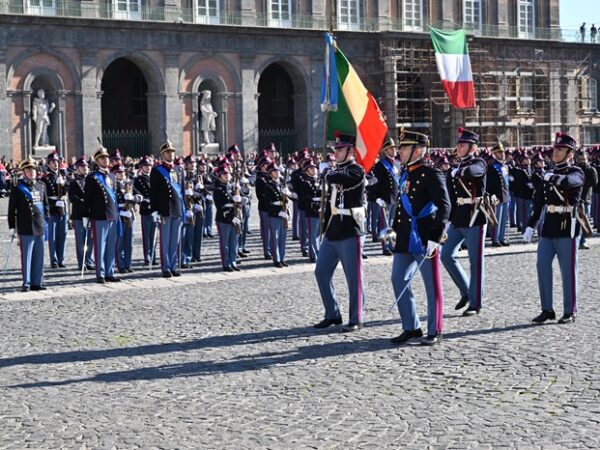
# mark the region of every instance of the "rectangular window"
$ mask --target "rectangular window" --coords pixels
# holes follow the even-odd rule
[[[269,26],[283,28],[287,28],[291,26],[291,19],[292,15],[291,6],[291,0],[268,0],[269,9],[268,13],[269,21]]]
[[[48,16],[52,16],[56,15],[56,4],[55,0],[28,0],[27,7],[28,14],[37,15]]]
[[[141,0],[114,0],[114,18],[124,20],[141,20]]]
[[[405,30],[414,31],[423,31],[423,4],[422,0],[403,0],[403,22]]]
[[[194,12],[194,18],[196,23],[213,24],[219,24],[219,0],[194,0],[195,7]]]
[[[338,9],[337,13],[338,21],[338,28],[341,30],[358,30],[360,26],[360,7],[359,0],[338,0]]]
[[[593,78],[588,77],[584,77],[579,80],[579,100],[580,109],[585,112],[592,113],[596,113],[598,109],[598,101],[597,80]]]
[[[531,38],[535,37],[535,0],[518,0],[518,26],[519,38]]]
[[[464,0],[463,5],[463,22],[467,30],[472,30],[476,34],[481,33],[482,25],[481,0]]]

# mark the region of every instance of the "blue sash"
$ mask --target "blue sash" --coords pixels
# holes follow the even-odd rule
[[[432,201],[426,204],[420,212],[416,215],[413,214],[413,210],[407,193],[404,188],[408,173],[406,170],[402,176],[400,183],[402,192],[400,196],[403,208],[411,218],[411,227],[409,237],[409,253],[416,255],[423,255],[426,251],[422,243],[421,237],[418,230],[418,220],[426,217],[436,212],[438,208],[434,204]]]
[[[395,173],[391,164],[387,159],[388,158],[383,158],[381,161],[383,165],[389,173],[394,183],[395,188],[398,188],[399,184],[399,178]]]
[[[116,195],[112,188],[107,184],[105,180],[103,175],[98,172],[94,172],[94,176],[108,194],[113,201],[117,210],[117,226],[118,236],[121,237],[123,236],[123,231],[121,219],[119,214],[118,203]]]
[[[20,182],[17,187],[23,194],[33,205],[37,209],[38,209],[40,213],[44,219],[44,240],[47,241],[48,237],[48,224],[45,218],[43,203],[41,202],[34,202],[32,193],[26,186],[24,182]]]
[[[162,164],[156,167],[158,171],[164,178],[168,185],[169,184],[175,189],[178,194],[182,204],[182,219],[185,220],[186,209],[185,204],[183,193],[183,189],[182,185],[171,180],[170,173]]]

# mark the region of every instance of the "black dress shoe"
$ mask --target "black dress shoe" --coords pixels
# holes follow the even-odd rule
[[[213,238],[215,236],[211,233],[207,233],[207,235],[205,235],[209,238]]]
[[[28,286],[23,286],[21,290],[21,292],[28,292],[30,291],[30,287]]]
[[[507,247],[511,245],[510,242],[506,241],[502,241],[500,242],[501,246]]]
[[[420,345],[432,346],[436,345],[442,342],[442,336],[440,332],[439,334],[435,335],[428,335],[420,340]]]
[[[316,263],[316,258],[313,257],[309,259],[310,263]]]
[[[404,330],[400,335],[395,337],[390,340],[391,343],[396,344],[403,344],[411,342],[412,340],[416,340],[422,337],[423,335],[421,328],[413,330]]]
[[[223,271],[228,272],[232,272],[235,270],[231,267],[225,267],[224,266]]]
[[[383,255],[387,256],[391,256],[392,255],[392,251],[388,250],[390,249],[386,249],[384,250],[383,251]]]
[[[237,265],[234,265],[230,267],[235,271],[239,271],[242,270],[238,267],[237,266]]]
[[[343,321],[341,317],[337,317],[339,318],[331,319],[324,319],[320,322],[313,325],[314,328],[322,329],[320,328],[326,328],[332,325],[340,325],[344,322]]]
[[[66,267],[63,263],[59,263],[58,266],[60,268],[66,268]]]
[[[95,271],[95,266],[90,264],[87,264],[86,266],[86,270],[91,271]]]
[[[144,262],[143,267],[150,267],[150,262]]]
[[[373,243],[375,243],[379,242],[379,238],[377,237],[373,237],[372,240]]]
[[[99,284],[105,284],[106,282],[104,277],[97,277],[96,282]]]
[[[183,269],[187,269],[191,268],[191,265],[189,264],[182,264],[181,267]]]
[[[476,308],[473,308],[469,307],[463,312],[462,316],[464,317],[468,317],[473,316],[477,314],[479,314],[480,309]]]
[[[105,278],[107,282],[121,282],[121,279],[119,278],[117,278],[113,276],[109,277],[107,277]]]
[[[354,324],[350,324],[350,323],[341,328],[341,332],[343,333],[347,333],[357,331],[363,328],[363,323]]]
[[[574,314],[564,314],[558,321],[559,324],[565,324],[574,323],[576,319],[576,315]],[[32,289],[33,291],[33,286]]]
[[[118,269],[118,271],[120,274],[124,274],[128,272],[127,271],[125,268],[122,268]]]
[[[495,248],[502,247],[502,245],[498,242],[493,242],[491,246],[491,247]]]
[[[46,287],[42,285],[36,286],[37,285],[32,285],[30,289],[32,291],[42,291],[47,290],[47,287]]]
[[[274,266],[278,268],[282,268],[283,266],[284,265],[280,262],[276,262],[275,261]]]
[[[51,268],[55,269],[58,268],[58,264],[54,263],[52,263],[51,266]]]
[[[309,255],[307,251],[303,250],[302,252],[302,256],[304,257],[308,257]]]
[[[462,296],[460,300],[455,306],[455,310],[457,310],[461,309],[467,305],[468,303],[468,296],[464,295],[466,296]]]
[[[362,259],[368,259],[368,256],[367,255],[363,253],[361,256],[362,256]]]
[[[134,270],[130,268],[126,268],[127,273],[133,273],[134,271]]]
[[[585,243],[580,243],[579,245],[579,249],[582,250],[586,249],[584,250],[590,249],[590,247]]]
[[[181,272],[177,271],[171,271],[172,276],[175,277],[179,277],[181,276]]]
[[[282,261],[281,264],[283,267],[287,267],[289,266],[286,262]]]
[[[555,312],[553,311],[542,310],[541,314],[532,319],[532,322],[537,323],[542,323],[548,320],[553,320],[557,317],[556,316]]]
[[[242,251],[241,249],[242,253],[246,254],[246,255],[251,253],[250,251],[246,249],[242,249]]]
[[[273,259],[272,258],[272,256],[270,255],[264,255],[264,259],[267,260]]]
[[[168,271],[163,271],[162,273],[162,277],[164,278],[168,278],[172,277],[172,275],[171,271],[167,270]]]
[[[297,236],[293,236],[292,239],[294,241],[298,241],[299,239],[299,237]]]

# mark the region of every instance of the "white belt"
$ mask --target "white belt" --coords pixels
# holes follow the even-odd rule
[[[127,205],[124,203],[120,203],[122,204],[118,204],[118,206],[123,208]]]
[[[321,198],[320,197],[317,197],[310,199],[314,202],[320,202],[321,200]]]
[[[226,204],[224,204],[223,207],[226,208],[230,208],[234,207],[234,204],[230,203]]]
[[[270,202],[273,204],[271,205],[280,206],[282,205],[282,202],[280,201],[274,201],[276,202]]]
[[[470,198],[472,197],[466,198],[462,197],[458,197],[457,200],[457,204],[459,205],[463,205],[474,204],[480,201],[482,197],[476,197]]]
[[[563,213],[561,214],[569,213],[569,215],[572,211],[572,207],[568,206],[556,205],[546,205],[547,209],[546,210],[547,213]]]
[[[350,209],[340,209],[336,207],[334,207],[332,213],[334,215],[352,216],[352,213]]]
[[[56,196],[49,196],[48,199],[53,200],[58,200],[58,197]]]

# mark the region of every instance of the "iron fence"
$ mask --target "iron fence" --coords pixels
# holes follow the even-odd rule
[[[111,153],[118,148],[123,156],[140,157],[151,154],[151,133],[147,130],[105,130],[102,134],[102,140],[103,144]]]
[[[296,146],[296,138],[297,134],[294,129],[264,129],[259,131],[259,149],[266,148],[270,143],[274,143],[277,150],[280,154],[286,157],[298,150]]]

